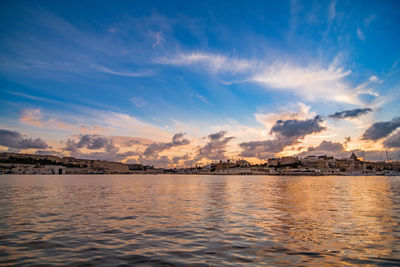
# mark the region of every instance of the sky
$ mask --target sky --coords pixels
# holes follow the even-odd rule
[[[215,161],[244,159],[254,163],[266,162],[267,158],[285,156],[330,155],[339,158],[348,157],[353,152],[367,160],[386,160],[386,149],[391,160],[400,160],[400,1],[85,1],[0,1],[0,151],[77,157],[153,165],[160,167],[181,167],[207,164]]]

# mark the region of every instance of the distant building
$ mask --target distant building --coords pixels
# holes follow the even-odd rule
[[[60,174],[58,175],[66,174],[66,167],[59,165],[46,165],[45,164],[44,169],[50,170],[48,171],[53,172],[50,174]]]
[[[121,173],[129,173],[129,166],[119,162],[115,162],[101,161],[97,160],[91,162],[90,167],[91,168],[95,170],[104,170],[106,174]]]
[[[247,161],[242,159],[237,161],[236,162],[236,166],[244,168],[242,167],[249,167],[250,165],[251,164]]]
[[[283,165],[289,165],[296,164],[300,162],[298,157],[296,156],[289,156],[285,157],[282,157],[280,162],[282,166]]]
[[[280,163],[280,158],[269,158],[268,161],[268,166],[271,167],[275,167],[279,165]]]

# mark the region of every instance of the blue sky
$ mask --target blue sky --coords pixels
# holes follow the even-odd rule
[[[2,1],[0,11],[0,129],[4,130],[0,145],[3,151],[22,151],[146,163],[157,162],[161,165],[187,165],[228,158],[245,158],[253,162],[265,160],[268,156],[332,152],[323,145],[336,145],[335,156],[346,155],[351,151],[370,151],[369,158],[378,160],[385,146],[395,155],[400,145],[397,121],[400,111],[400,67],[400,5],[398,1],[75,1]],[[379,122],[387,122],[390,132],[370,140],[365,132]],[[286,131],[275,131],[279,119],[287,127],[297,127],[296,135],[285,136]],[[22,145],[20,141],[35,141],[38,137],[48,146]],[[353,111],[354,116],[330,117],[334,112]],[[152,144],[165,144],[153,154],[145,152]],[[90,145],[97,140],[107,140],[102,147]],[[177,139],[186,141],[174,143],[174,135],[184,133]],[[300,134],[310,123],[316,127]],[[68,150],[67,141],[79,147]],[[18,140],[10,143],[11,131]],[[213,133],[221,133],[216,140],[209,136]],[[128,144],[126,140],[137,140]]]

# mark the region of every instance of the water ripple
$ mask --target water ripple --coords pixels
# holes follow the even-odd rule
[[[173,176],[163,175],[151,176],[107,175],[73,176],[12,176],[2,175],[0,179],[0,265],[71,265],[78,266],[97,265],[128,266],[132,265],[155,266],[230,266],[289,265],[293,266],[316,265],[400,265],[400,178],[372,177],[288,177],[266,176]]]

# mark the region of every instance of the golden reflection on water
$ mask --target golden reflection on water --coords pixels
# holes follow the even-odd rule
[[[122,263],[133,263],[134,257],[127,262],[126,256],[140,257],[184,264],[200,263],[213,264],[244,263],[295,265],[309,264],[314,265],[334,264],[399,263],[400,178],[376,177],[291,177],[269,176],[116,176],[3,176],[0,180],[0,218],[0,250],[6,251],[11,263],[62,262],[66,254],[73,264],[77,259],[90,261],[97,250]],[[28,254],[30,260],[19,260]],[[116,252],[124,257],[115,257]]]
[[[389,256],[392,252],[392,244],[396,239],[394,233],[398,224],[394,221],[393,206],[390,196],[392,192],[388,180],[381,177],[376,178],[354,177],[350,179],[346,177],[305,177],[301,179],[295,178],[288,181],[279,181],[279,201],[274,207],[284,213],[278,218],[281,222],[276,230],[281,232],[289,238],[286,242],[291,250],[326,251],[339,251],[344,256],[354,257],[352,249],[361,245],[363,249],[357,252],[361,256],[367,257],[371,255]]]

